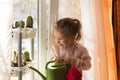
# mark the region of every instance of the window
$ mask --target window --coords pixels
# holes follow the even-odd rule
[[[36,62],[34,63],[38,63],[38,58],[39,60],[38,55],[39,55],[38,52],[38,48],[39,50],[38,45],[38,27],[39,29],[38,24],[38,10],[39,12],[38,8],[39,10],[38,4],[39,6],[38,0],[14,0],[13,3],[13,26],[15,26],[15,22],[18,21],[23,20],[25,23],[26,25],[26,21],[28,16],[32,16],[33,18],[33,28],[36,28],[37,30],[36,37],[33,39],[22,39],[22,51],[29,51],[30,53],[30,58]],[[28,80],[33,80],[33,79],[37,80],[38,77],[36,75],[35,77],[33,73],[28,73],[27,75],[23,76],[23,80],[30,79]],[[18,39],[13,39],[13,44],[12,48],[13,46],[12,50],[19,50],[17,49],[18,47]],[[18,79],[18,77],[12,77],[12,80],[14,79]],[[38,64],[34,64],[35,66],[36,67],[40,66]]]
[[[22,48],[23,50],[27,50],[31,52],[31,55],[30,53],[32,59],[35,60],[35,67],[39,69],[44,75],[45,73],[45,64],[47,60],[47,53],[49,53],[49,50],[52,44],[51,25],[57,20],[64,17],[71,17],[80,19],[82,23],[83,27],[83,38],[81,43],[86,46],[92,58],[92,68],[88,71],[84,71],[84,75],[83,80],[88,80],[86,79],[93,80],[105,80],[109,79],[113,80],[116,74],[114,69],[112,67],[116,68],[115,67],[114,58],[115,60],[114,53],[114,47],[112,41],[112,35],[111,37],[112,32],[109,21],[108,16],[110,11],[104,10],[108,8],[107,4],[107,0],[96,1],[94,0],[43,0],[14,0],[13,2],[10,0],[3,0],[5,1],[0,0],[0,27],[1,25],[0,34],[0,65],[2,65],[0,68],[0,80],[6,80],[6,78],[10,78],[10,77],[7,71],[6,66],[10,65],[11,58],[11,54],[13,50],[16,50],[17,46],[17,40],[12,41],[11,35],[12,23],[13,25],[16,20],[24,20],[25,22],[27,15],[32,15],[34,19],[34,27],[38,30],[35,38],[33,39],[22,40]],[[41,80],[41,78],[36,74],[31,73],[23,77],[23,79],[27,80],[29,76],[31,80]],[[19,78],[15,77],[11,77],[12,80],[16,80]],[[112,74],[114,76],[109,76]],[[109,33],[106,32],[110,31],[109,32]],[[106,24],[103,23],[108,23]]]

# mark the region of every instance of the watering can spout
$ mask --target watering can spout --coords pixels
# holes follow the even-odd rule
[[[43,80],[47,80],[47,78],[39,71],[35,68],[31,66],[29,68],[33,70],[39,74]]]

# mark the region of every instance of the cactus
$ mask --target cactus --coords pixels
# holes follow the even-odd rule
[[[15,24],[15,28],[17,28],[21,25],[19,25],[19,21],[16,21]]]
[[[25,24],[26,23],[22,20],[20,21],[16,21],[15,24],[15,28],[22,27],[20,28],[24,28]]]
[[[33,20],[32,16],[28,16],[26,21],[26,27],[31,28],[33,28]],[[25,23],[22,19],[21,21],[16,21],[15,24],[15,28],[22,27],[20,28],[24,28],[25,24]]]
[[[26,50],[23,54],[23,59],[26,61],[31,61],[30,58],[29,52],[27,51]]]
[[[18,52],[14,51],[14,58],[12,62],[11,63],[12,68],[13,67],[17,67],[18,65],[18,58],[17,53]]]
[[[18,55],[16,51],[14,51],[14,58],[12,62],[11,61],[11,66],[14,67],[18,67]],[[23,59],[22,62],[22,64],[20,65],[25,66],[26,64],[26,63]],[[22,56],[22,58],[23,58],[23,57]]]
[[[20,27],[24,28],[25,24],[26,23],[22,20],[20,21],[19,22]]]
[[[27,19],[26,23],[26,27],[31,28],[33,28],[33,20],[32,16],[28,16]]]

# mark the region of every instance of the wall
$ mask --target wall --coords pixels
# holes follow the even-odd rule
[[[118,26],[117,24],[118,28],[118,41],[117,48],[118,46],[117,51],[117,57],[118,69],[118,80],[120,80],[120,0],[117,0],[117,4],[116,2],[117,6],[117,22]]]
[[[113,3],[113,26],[114,32],[114,36],[116,47],[116,51],[117,65],[118,79],[119,80],[120,80],[120,41],[119,43],[120,39],[120,0],[114,0]]]

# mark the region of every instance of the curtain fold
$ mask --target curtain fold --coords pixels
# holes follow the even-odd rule
[[[0,76],[1,74],[0,79],[3,80],[10,80],[10,74],[8,68],[9,64],[10,66],[11,60],[12,46],[12,38],[11,34],[12,30],[11,32],[12,27],[12,23],[13,15],[12,16],[13,12],[13,1],[11,0],[3,0],[5,1],[0,1],[0,19],[1,17],[0,22],[0,66],[1,64],[0,69],[0,73],[1,71]]]
[[[117,70],[118,80],[120,80],[120,45],[119,41],[120,39],[120,27],[119,29],[120,23],[119,24],[120,20],[120,0],[112,0],[112,6],[113,4],[112,9],[112,21],[114,36],[115,47],[116,53],[117,66]]]

